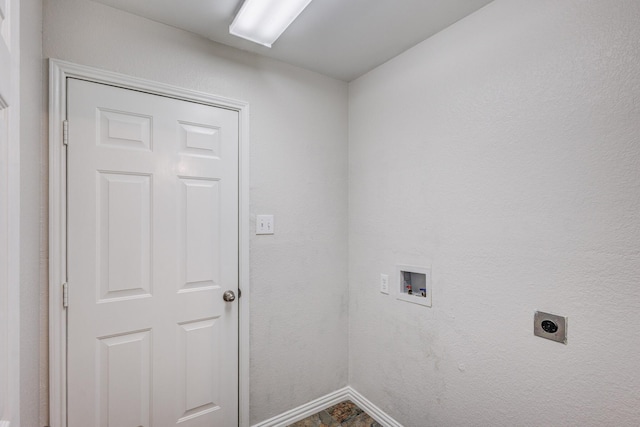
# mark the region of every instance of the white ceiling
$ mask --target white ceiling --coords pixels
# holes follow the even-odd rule
[[[489,3],[492,0],[314,0],[274,44],[272,48],[261,46],[228,34],[229,25],[242,4],[242,0],[93,0],[113,7],[198,34],[214,41],[244,50],[254,52],[346,81],[356,78]]]

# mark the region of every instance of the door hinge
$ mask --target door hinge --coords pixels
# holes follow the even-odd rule
[[[63,123],[63,144],[66,146],[68,146],[68,137],[69,139],[68,130],[68,120],[64,120]]]
[[[68,288],[68,283],[66,282],[62,284],[63,296],[62,295],[63,308],[67,308],[68,306],[69,299],[68,296],[69,293]]]

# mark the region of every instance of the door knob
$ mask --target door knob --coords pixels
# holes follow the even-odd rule
[[[233,302],[236,298],[234,291],[228,290],[223,293],[223,297],[224,301],[229,302]]]

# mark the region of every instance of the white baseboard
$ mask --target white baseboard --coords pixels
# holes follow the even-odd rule
[[[402,425],[354,389],[349,386],[349,397],[353,403],[362,409],[375,420],[384,427],[403,427]]]
[[[314,400],[310,402],[254,425],[251,427],[284,427],[319,412],[336,404],[349,399],[349,387],[345,387]]]
[[[284,427],[308,417],[343,401],[350,400],[363,410],[384,427],[403,427],[403,426],[351,387],[347,386],[293,409],[254,425],[251,427]]]

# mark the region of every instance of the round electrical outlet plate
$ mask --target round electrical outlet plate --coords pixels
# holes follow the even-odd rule
[[[567,317],[557,315],[538,311],[536,311],[534,317],[534,335],[565,344],[567,344]]]

